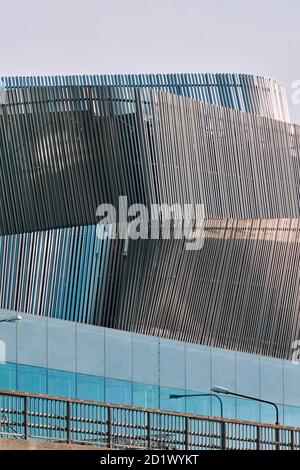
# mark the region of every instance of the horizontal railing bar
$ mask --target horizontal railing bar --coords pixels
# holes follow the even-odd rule
[[[3,403],[0,409],[0,437],[5,436],[6,438],[47,440],[51,442],[79,443],[87,445],[116,448],[163,449],[197,449],[220,449],[224,448],[233,450],[256,449],[258,445],[262,449],[300,449],[300,429],[292,427],[197,415],[106,403],[80,400],[18,392],[0,390],[0,398]]]

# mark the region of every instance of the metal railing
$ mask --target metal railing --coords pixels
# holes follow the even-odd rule
[[[61,442],[94,446],[105,448],[129,449],[199,450],[277,450],[300,450],[300,429],[296,428],[242,421],[171,412],[112,404],[61,398],[44,395],[31,394],[1,390],[0,395],[0,438],[27,439]]]

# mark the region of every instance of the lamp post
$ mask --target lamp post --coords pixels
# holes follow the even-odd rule
[[[279,426],[279,410],[277,404],[273,402],[261,399],[251,396],[241,394],[233,392],[227,389],[222,387],[216,386],[211,389],[213,392],[228,395],[234,396],[259,402],[268,404],[274,407],[275,408],[276,418],[275,424]],[[279,450],[279,430],[276,426],[275,431],[275,444],[276,450]]]
[[[225,388],[221,387],[213,387],[211,390],[216,393],[218,393],[225,394],[252,400],[268,404],[274,406],[276,413],[276,420],[275,424],[277,425],[281,424],[279,422],[279,410],[277,405],[273,402],[261,399],[251,396],[241,394],[233,392]]]
[[[180,395],[176,394],[172,394],[168,397],[171,399],[175,399],[193,397],[211,397],[215,398],[219,401],[220,407],[220,413],[222,420],[223,418],[223,403],[220,397],[217,395],[213,393],[202,393],[198,394],[182,394]],[[225,450],[226,446],[225,421],[221,421],[220,424],[220,445],[222,450]]]
[[[198,394],[173,394],[169,395],[169,398],[172,399],[176,399],[192,397],[213,397],[217,399],[219,401],[220,405],[220,414],[222,419],[223,417],[223,403],[221,399],[218,395],[211,393],[202,393]]]

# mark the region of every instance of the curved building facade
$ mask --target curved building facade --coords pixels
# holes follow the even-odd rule
[[[0,266],[0,307],[13,310],[173,339],[290,359],[292,342],[300,335],[298,261],[299,257],[299,151],[300,145],[299,126],[289,124],[283,88],[276,82],[253,77],[230,75],[180,75],[152,76],[136,76],[6,79],[5,100],[1,107],[0,122],[1,139],[0,144]],[[204,248],[199,251],[186,251],[184,240],[99,240],[96,235],[96,208],[102,203],[118,204],[118,197],[128,196],[128,204],[205,204]]]
[[[255,114],[287,122],[290,121],[286,92],[281,82],[264,77],[242,74],[197,74],[156,74],[122,75],[66,76],[18,77],[3,77],[2,82],[6,90],[22,90],[34,87],[85,86],[100,86],[98,85],[132,88],[147,88],[156,89],[215,105]]]

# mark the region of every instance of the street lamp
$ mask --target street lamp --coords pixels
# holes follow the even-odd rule
[[[273,402],[261,399],[251,396],[241,394],[233,392],[225,388],[217,386],[211,388],[211,390],[216,393],[219,393],[233,396],[240,397],[246,399],[254,400],[255,401],[265,403],[274,406],[274,407],[276,411],[276,420],[275,424],[277,425],[281,424],[279,422],[279,410],[277,405]]]
[[[14,315],[4,318],[0,318],[0,323],[5,322],[10,323],[14,323],[18,322],[22,320],[22,316],[17,314],[15,315]]]
[[[173,394],[169,395],[169,398],[172,399],[176,399],[192,397],[213,397],[217,399],[219,401],[220,405],[220,414],[222,419],[223,417],[223,403],[220,397],[219,396],[212,393],[202,393],[198,394]]]

